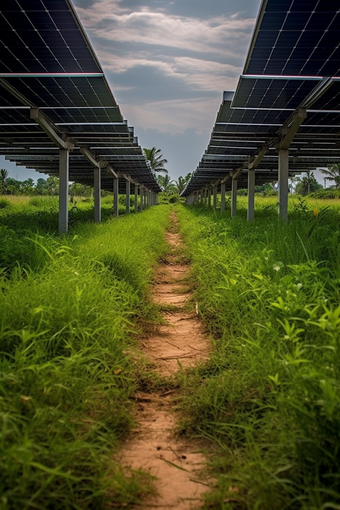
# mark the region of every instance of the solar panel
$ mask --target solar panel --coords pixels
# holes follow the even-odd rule
[[[0,58],[0,152],[17,162],[47,173],[57,171],[57,157],[47,157],[37,154],[37,147],[43,147],[51,155],[55,155],[55,147],[50,139],[35,121],[30,118],[30,107],[38,108],[60,136],[71,138],[75,145],[71,157],[71,165],[79,165],[79,169],[69,171],[75,179],[84,180],[82,169],[90,168],[93,181],[93,169],[79,150],[83,147],[91,147],[95,158],[102,158],[107,146],[129,146],[130,152],[128,156],[122,152],[107,154],[111,162],[127,174],[131,173],[143,184],[147,185],[154,191],[161,190],[130,127],[123,118],[92,47],[69,0],[13,0],[0,7],[0,43],[2,47]],[[103,185],[112,185],[112,179]],[[21,154],[22,150],[29,151],[26,155]],[[19,151],[16,157],[13,147]],[[8,144],[12,149],[8,153]]]
[[[263,3],[259,15],[258,22],[253,38],[243,74],[315,75],[319,76],[339,76],[339,61],[334,54],[334,50],[339,47],[338,29],[340,20],[339,1],[328,2],[317,0],[308,0],[304,2],[300,0],[271,0]]]
[[[339,28],[340,1],[328,2],[317,0],[263,0],[242,75],[241,74],[235,94],[226,94],[219,110],[208,147],[183,194],[187,195],[239,169],[244,169],[240,175],[240,183],[246,183],[248,165],[261,154],[262,159],[257,159],[256,175],[258,180],[277,178],[278,168],[278,144],[299,114],[302,122],[289,147],[289,169],[291,173],[340,162],[339,145],[340,123],[339,119],[340,103],[340,44]],[[308,114],[303,120],[303,112]]]

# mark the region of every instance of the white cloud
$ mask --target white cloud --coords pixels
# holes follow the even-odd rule
[[[101,48],[97,53],[106,72],[117,73],[123,73],[137,66],[153,67],[166,76],[180,79],[194,90],[215,91],[221,91],[227,88],[234,88],[238,77],[242,70],[241,67],[237,67],[229,64],[198,58],[174,56],[164,58],[164,60],[154,59],[143,52],[137,53],[129,53],[123,57],[113,54],[109,51]],[[114,90],[125,90],[134,88],[133,84],[125,87],[115,86]]]
[[[89,7],[79,6],[77,11],[82,22],[93,43],[97,54],[111,84],[114,93],[122,91],[119,103],[124,116],[131,125],[145,129],[152,129],[167,135],[183,133],[189,129],[194,128],[201,133],[211,132],[224,90],[234,90],[243,66],[255,20],[237,13],[227,16],[200,18],[196,13],[192,16],[182,16],[167,13],[162,2],[160,8],[152,10],[146,5],[140,5],[134,9],[126,7],[140,2],[121,0],[95,0]],[[146,82],[150,73],[150,83]],[[160,98],[160,90],[165,99]]]
[[[113,41],[161,46],[199,52],[219,54],[224,56],[243,58],[248,43],[249,35],[254,24],[254,19],[249,18],[243,19],[235,15],[228,17],[223,16],[204,19],[189,17],[170,15],[163,12],[152,12],[146,6],[135,12],[126,12],[119,0],[97,0],[90,8],[78,7],[77,11],[85,27],[93,37],[99,38],[108,41]]]
[[[209,129],[211,130],[214,123],[219,103],[217,98],[206,100],[202,98],[196,98],[191,100],[185,99],[151,102],[142,105],[136,104],[121,104],[120,106],[130,124],[132,124],[136,127],[140,126],[144,129],[155,129],[163,133],[173,134],[183,133],[186,129],[194,127],[198,134]]]

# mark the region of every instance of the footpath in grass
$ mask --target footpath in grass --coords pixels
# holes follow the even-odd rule
[[[143,388],[140,387],[134,396],[137,402],[135,418],[138,424],[120,453],[119,458],[126,466],[127,472],[141,470],[148,472],[154,477],[154,493],[143,499],[136,508],[146,510],[151,508],[185,510],[202,508],[202,495],[208,490],[210,482],[207,478],[205,466],[206,460],[201,450],[204,446],[203,442],[191,440],[177,433],[179,418],[175,410],[178,397],[178,379],[184,378],[187,368],[198,365],[208,358],[210,345],[195,310],[192,300],[192,286],[189,278],[190,268],[184,255],[184,249],[178,231],[178,222],[176,215],[172,212],[170,228],[166,235],[166,240],[169,246],[169,253],[162,260],[155,273],[152,299],[162,314],[162,323],[141,340],[148,365],[149,374]]]

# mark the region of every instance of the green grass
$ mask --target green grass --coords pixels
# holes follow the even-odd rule
[[[255,221],[246,222],[246,197],[238,197],[238,217],[198,207],[175,206],[188,250],[180,252],[180,258],[193,264],[192,277],[198,309],[215,347],[209,361],[188,372],[181,371],[177,381],[158,378],[138,350],[138,333],[153,329],[159,313],[149,301],[149,287],[154,266],[165,254],[164,232],[169,220],[169,206],[161,205],[137,214],[112,218],[112,200],[103,200],[103,224],[93,224],[93,202],[76,203],[71,215],[70,235],[56,237],[57,213],[53,202],[26,199],[0,208],[0,360],[0,509],[63,509],[128,507],[139,502],[144,494],[153,490],[153,478],[144,473],[124,473],[119,465],[118,444],[132,426],[132,396],[136,388],[146,390],[181,385],[180,405],[185,417],[181,428],[191,435],[208,438],[214,446],[210,467],[218,480],[217,489],[207,496],[207,508],[280,510],[285,509],[323,510],[340,508],[340,318],[339,297],[340,269],[340,211],[337,201],[290,199],[288,224],[277,219],[276,197],[256,197]]]
[[[0,270],[1,307],[0,322],[0,472],[0,508],[5,509],[64,509],[106,508],[112,501],[123,506],[138,501],[144,492],[151,490],[152,480],[147,475],[139,473],[124,474],[114,456],[119,441],[129,430],[132,424],[132,396],[142,377],[131,354],[137,347],[135,338],[140,328],[155,320],[157,314],[148,299],[148,290],[154,266],[166,250],[163,236],[168,220],[168,208],[160,206],[152,208],[140,214],[111,219],[100,225],[89,223],[74,227],[71,234],[62,238],[36,230],[35,216],[29,221],[30,213],[26,212],[26,230],[23,236],[21,218],[17,229],[11,217],[11,228],[3,225],[1,229]],[[40,210],[36,203],[29,205]]]
[[[59,196],[14,196],[6,195],[6,198],[0,198],[0,228],[3,226],[15,231],[18,236],[29,231],[45,234],[58,233],[58,224]],[[69,222],[70,232],[85,223],[94,223],[94,198],[74,197],[73,202],[69,201]],[[113,215],[113,201],[112,196],[107,196],[102,198],[101,203],[101,213],[103,222],[109,221]],[[119,215],[124,215],[126,210],[125,203],[121,195],[119,205]]]
[[[256,199],[255,221],[251,223],[246,222],[245,201],[239,200],[238,216],[230,220],[230,213],[208,211],[202,207],[178,208],[182,231],[188,245],[196,287],[196,297],[201,317],[213,337],[214,349],[211,360],[182,378],[182,406],[187,416],[183,426],[190,434],[209,438],[218,446],[219,455],[215,453],[212,468],[218,479],[218,489],[208,497],[209,508],[230,509],[273,509],[294,508],[313,509],[340,508],[340,322],[339,289],[340,275],[339,230],[340,220],[339,207],[319,207],[316,215],[314,202],[293,200],[290,204],[290,218],[287,224],[279,220],[272,198]]]

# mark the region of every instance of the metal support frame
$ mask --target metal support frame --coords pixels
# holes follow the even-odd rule
[[[115,216],[119,216],[119,177],[114,177],[113,182],[113,211]]]
[[[194,194],[191,194],[187,196],[187,202],[186,200],[187,205],[193,205],[194,203]]]
[[[66,234],[68,230],[68,203],[69,181],[69,151],[66,149],[59,149],[59,233]]]
[[[216,212],[217,204],[217,184],[214,184],[213,189],[213,208]]]
[[[45,132],[55,145],[61,149],[72,150],[74,146],[74,143],[68,139],[64,140],[53,124],[47,118],[38,108],[30,108],[30,118],[36,121],[44,132]]]
[[[255,170],[253,169],[249,169],[248,172],[248,201],[247,216],[247,220],[250,221],[254,219],[255,194]]]
[[[233,176],[232,181],[231,200],[231,215],[232,217],[236,216],[237,208],[237,178],[234,178]]]
[[[224,212],[225,210],[225,200],[226,188],[226,184],[227,183],[223,182],[221,184],[221,212]]]
[[[144,190],[145,192],[144,186],[140,186],[140,211],[143,211],[144,207]]]
[[[278,209],[278,213],[281,218],[286,222],[288,218],[288,184],[289,162],[289,151],[285,149],[281,149],[279,152],[278,177],[279,177],[279,190]]]
[[[94,216],[96,224],[101,222],[101,169],[100,165],[99,165],[94,168]]]
[[[134,211],[135,213],[138,212],[138,190],[139,188],[137,184],[135,184],[134,191]]]
[[[248,170],[252,170],[256,168],[259,164],[265,155],[269,150],[269,146],[267,145],[263,145],[265,146],[262,146],[258,153],[251,162],[248,166]]]
[[[211,201],[212,191],[210,186],[209,186],[207,191],[208,197],[207,196],[208,200],[207,205],[209,209],[211,206]]]
[[[126,180],[126,213],[129,214],[130,212],[130,181],[128,180]]]
[[[276,148],[279,150],[283,149],[284,150],[288,150],[292,141],[302,122],[306,119],[307,115],[306,108],[300,108],[292,114],[286,121],[283,125],[279,132],[279,138],[276,142]]]

